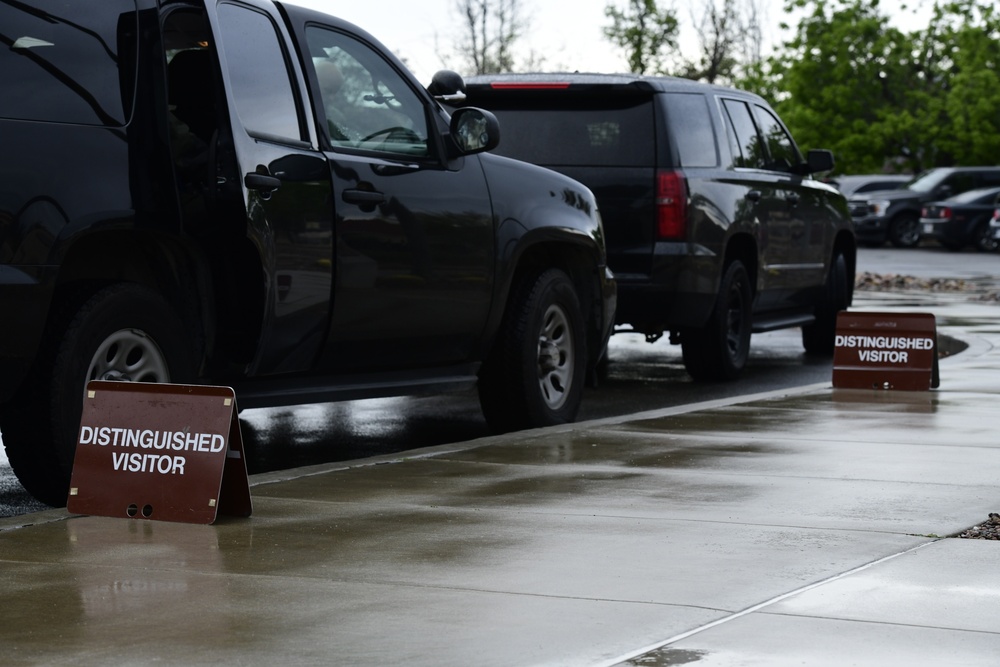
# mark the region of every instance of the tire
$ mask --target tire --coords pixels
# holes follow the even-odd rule
[[[751,333],[752,305],[752,294],[749,276],[742,262],[734,261],[726,268],[713,311],[706,326],[700,329],[688,329],[681,332],[682,355],[685,367],[690,376],[697,381],[724,381],[736,379],[741,373],[748,359]]]
[[[846,257],[838,252],[833,258],[827,278],[822,299],[816,306],[816,320],[813,324],[802,327],[802,338],[803,346],[807,354],[819,356],[830,356],[834,353],[837,316],[839,312],[848,308],[852,300],[853,285],[848,274]]]
[[[915,247],[919,244],[920,238],[919,219],[914,213],[901,213],[890,221],[888,233],[889,239],[893,246],[903,248],[910,248]]]
[[[988,221],[979,224],[976,228],[974,234],[974,244],[976,249],[981,252],[995,252],[998,247],[998,243],[997,239],[993,238],[991,229]]]
[[[491,354],[481,368],[478,385],[480,403],[487,422],[493,431],[502,432],[573,422],[579,409],[586,376],[586,351],[584,325],[578,297],[571,281],[562,271],[551,269],[523,282],[514,291]]]
[[[21,399],[0,417],[6,451],[13,471],[27,491],[44,503],[58,507],[66,505],[86,383],[93,379],[152,382],[187,382],[194,378],[192,346],[181,321],[159,295],[138,285],[120,284],[103,289],[89,298],[65,302],[55,311],[39,352],[32,383]]]

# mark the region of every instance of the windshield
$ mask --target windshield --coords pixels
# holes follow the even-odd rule
[[[950,172],[946,170],[930,170],[918,174],[913,180],[906,184],[905,188],[915,192],[929,193],[934,191],[936,187],[946,180]]]

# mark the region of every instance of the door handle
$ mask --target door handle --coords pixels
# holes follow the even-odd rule
[[[385,196],[382,192],[356,189],[347,189],[342,192],[342,199],[348,203],[360,205],[377,205],[385,202]]]
[[[280,187],[282,180],[269,175],[253,172],[245,174],[244,183],[248,189],[259,191],[262,195],[267,196]]]

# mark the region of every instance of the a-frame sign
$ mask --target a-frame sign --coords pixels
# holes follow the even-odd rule
[[[213,524],[219,514],[248,518],[253,511],[234,390],[228,387],[120,382],[91,381],[86,390],[67,507],[71,513],[204,524]]]

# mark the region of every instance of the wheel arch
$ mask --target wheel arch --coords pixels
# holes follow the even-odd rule
[[[849,289],[848,296],[848,305],[853,304],[853,295],[856,276],[857,256],[857,243],[853,234],[846,230],[841,230],[836,236],[834,240],[830,261],[832,262],[838,254],[844,255],[849,279],[848,284]]]
[[[755,296],[759,289],[759,255],[756,240],[749,234],[740,233],[731,237],[727,244],[723,260],[719,268],[716,286],[716,292],[718,292],[719,286],[728,268],[733,262],[738,260],[742,262],[747,272],[752,290],[751,297]]]
[[[606,265],[603,253],[590,237],[579,235],[582,239],[569,241],[564,238],[545,238],[523,246],[519,254],[510,260],[511,270],[507,272],[508,278],[502,286],[502,291],[497,300],[504,305],[497,312],[496,322],[491,322],[491,331],[496,331],[503,313],[510,305],[511,295],[522,281],[530,279],[547,269],[554,268],[561,270],[569,277],[579,298],[586,334],[588,368],[596,365],[604,340],[603,323],[607,317],[603,312],[603,294],[601,277],[596,271],[603,271]]]

